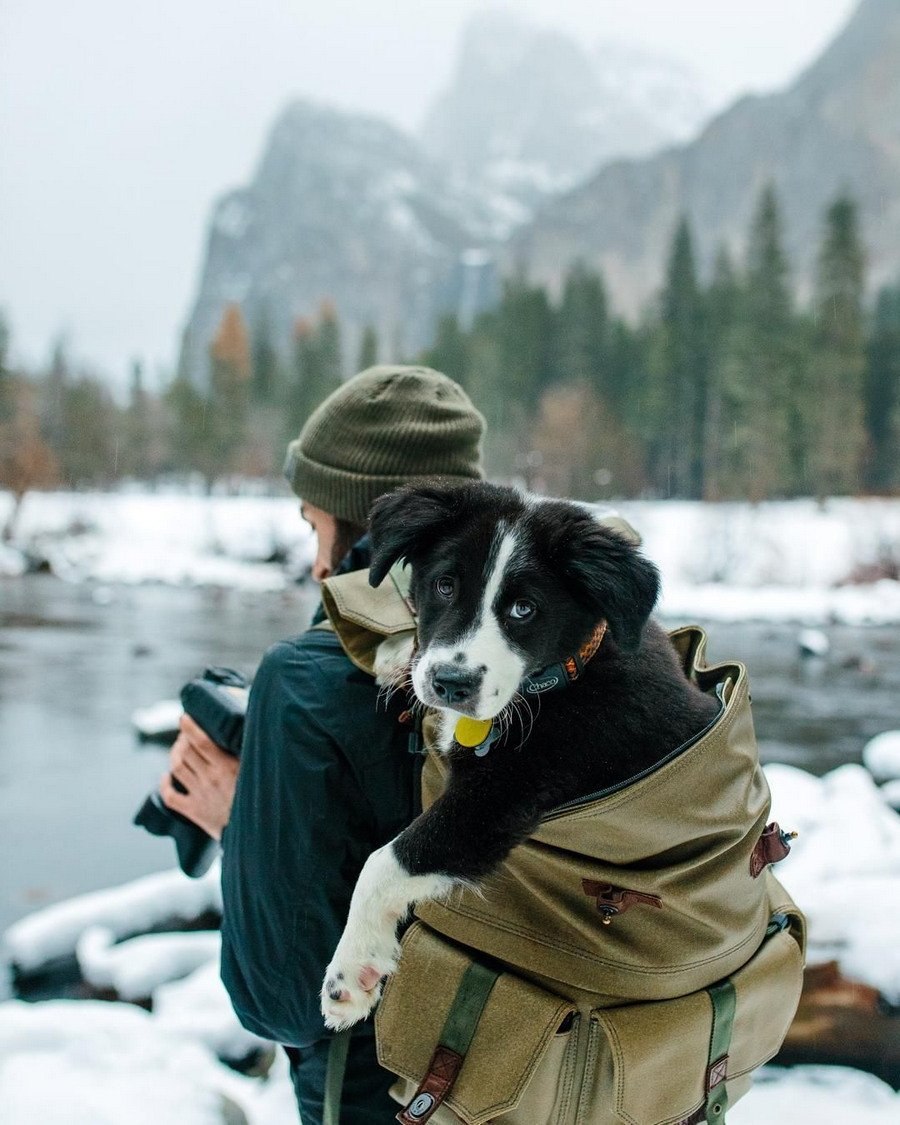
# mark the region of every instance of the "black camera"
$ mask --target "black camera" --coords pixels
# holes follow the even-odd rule
[[[188,682],[181,691],[181,700],[184,711],[200,726],[213,742],[236,757],[240,755],[249,686],[248,681],[235,670],[213,666],[205,670],[201,676]],[[170,836],[174,839],[179,866],[186,875],[197,879],[210,868],[219,846],[206,832],[187,818],[165,806],[159,791],[155,791],[148,796],[134,818],[134,823],[156,836]],[[184,788],[173,778],[175,788]]]

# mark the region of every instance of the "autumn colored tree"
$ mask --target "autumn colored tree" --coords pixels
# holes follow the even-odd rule
[[[58,471],[56,461],[41,435],[34,383],[12,372],[8,365],[8,349],[9,333],[4,319],[0,315],[0,487],[12,493],[13,505],[0,534],[1,541],[8,541],[12,538],[22,501],[30,489],[56,483]]]
[[[250,382],[252,367],[249,336],[239,305],[232,303],[226,306],[218,328],[210,347],[210,365],[209,398],[204,431],[200,439],[210,445],[210,462],[226,472],[233,468],[239,450],[245,438],[250,396]]]
[[[340,385],[343,373],[341,334],[337,311],[333,301],[326,299],[320,306],[318,323],[316,329],[316,345],[323,391],[327,388],[325,393],[329,393]]]
[[[548,494],[591,500],[604,496],[633,494],[641,488],[643,477],[640,449],[628,436],[619,419],[600,396],[592,383],[585,379],[578,382],[554,385],[544,392],[531,437],[532,474],[528,484]]]

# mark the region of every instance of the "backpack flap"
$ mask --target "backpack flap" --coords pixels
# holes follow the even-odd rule
[[[321,585],[322,603],[328,618],[350,660],[359,668],[370,675],[375,674],[379,647],[388,638],[415,637],[415,620],[408,599],[408,568],[395,566],[380,586],[374,589],[368,585],[368,571],[360,570],[327,579]]]
[[[592,1034],[605,1042],[597,1048],[602,1061],[588,1077],[583,1096],[584,1120],[612,1121],[636,1125],[688,1125],[725,1120],[725,1110],[749,1089],[752,1071],[777,1054],[796,1011],[802,984],[802,951],[793,931],[801,920],[775,914],[768,936],[746,965],[717,985],[671,1000],[594,1010]]]
[[[378,1057],[381,1065],[408,1081],[399,1094],[407,1105],[400,1119],[410,1123],[447,1121],[445,1105],[467,1125],[478,1125],[514,1110],[541,1066],[552,1054],[553,1086],[545,1094],[552,1105],[560,1067],[556,1054],[565,1050],[567,1037],[556,1033],[574,1011],[574,1005],[521,979],[474,961],[468,952],[438,936],[418,921],[405,934],[400,969],[388,982],[376,1015]]]

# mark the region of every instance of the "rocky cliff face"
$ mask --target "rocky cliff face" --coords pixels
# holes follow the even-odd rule
[[[635,315],[658,290],[674,229],[682,213],[692,220],[701,266],[710,264],[722,241],[740,254],[760,189],[774,181],[783,209],[787,245],[802,294],[812,283],[824,209],[840,191],[850,191],[860,203],[873,286],[895,279],[900,268],[900,3],[896,0],[863,0],[847,26],[823,55],[790,88],[770,96],[744,98],[709,123],[696,139],[655,155],[616,160],[565,194],[551,194],[612,154],[645,152],[703,115],[690,84],[653,65],[594,55],[560,36],[512,22],[477,21],[466,38],[456,75],[427,118],[421,143],[382,122],[301,102],[289,107],[275,125],[254,181],[220,200],[214,211],[201,283],[185,336],[181,368],[199,382],[206,378],[208,346],[227,302],[238,301],[251,328],[264,308],[281,351],[288,351],[294,318],[313,315],[323,298],[335,301],[344,333],[345,366],[354,364],[361,330],[369,323],[380,333],[383,359],[413,356],[430,341],[439,313],[451,308],[469,320],[497,294],[497,273],[524,266],[532,278],[555,287],[577,257],[604,270],[615,305]]]
[[[287,351],[295,318],[313,315],[324,298],[335,301],[344,333],[344,353],[353,363],[362,329],[370,323],[393,355],[413,355],[427,342],[438,309],[458,280],[459,263],[468,247],[491,242],[491,217],[476,196],[453,185],[412,139],[377,119],[341,113],[305,102],[292,104],[275,124],[252,184],[223,197],[215,207],[198,295],[185,335],[181,369],[201,383],[205,377],[207,348],[227,302],[239,302],[251,328],[264,309],[280,351]]]
[[[605,271],[615,301],[624,312],[636,313],[659,287],[672,233],[682,213],[691,219],[701,262],[709,265],[722,241],[740,253],[759,192],[768,181],[774,182],[783,208],[787,246],[802,293],[808,291],[814,272],[823,212],[839,191],[849,191],[860,204],[873,286],[896,278],[900,265],[900,5],[894,0],[862,0],[851,21],[827,50],[789,89],[766,97],[746,97],[713,120],[695,141],[648,159],[614,162],[580,187],[551,203],[532,225],[517,232],[504,254],[505,267],[525,264],[533,278],[556,287],[568,263],[578,256]]]
[[[484,190],[505,193],[527,209],[547,194],[570,187],[613,158],[643,156],[694,134],[710,114],[707,99],[694,75],[676,64],[612,42],[587,47],[563,34],[531,25],[507,10],[490,12],[472,20],[465,29],[454,75],[426,117],[420,136],[426,149]]]
[[[452,308],[467,322],[496,295],[495,251],[549,193],[568,186],[610,154],[645,152],[689,127],[701,110],[689,79],[667,64],[625,57],[620,49],[595,57],[564,36],[539,31],[509,15],[476,19],[465,36],[455,79],[429,115],[420,142],[375,119],[300,102],[289,107],[275,124],[253,183],[220,199],[213,212],[200,286],[184,337],[180,369],[200,384],[206,379],[208,346],[227,302],[239,302],[251,328],[264,311],[280,351],[288,352],[294,318],[313,315],[324,298],[335,301],[344,335],[345,366],[354,364],[362,331],[369,323],[377,329],[385,358],[415,355],[430,339],[439,313]],[[661,100],[670,116],[651,110]]]

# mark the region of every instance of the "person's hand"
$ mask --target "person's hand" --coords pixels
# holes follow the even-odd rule
[[[185,714],[180,721],[180,732],[170,751],[170,772],[164,775],[160,783],[160,793],[166,806],[191,820],[216,840],[220,839],[229,819],[235,791],[239,760],[214,743],[191,717]]]

